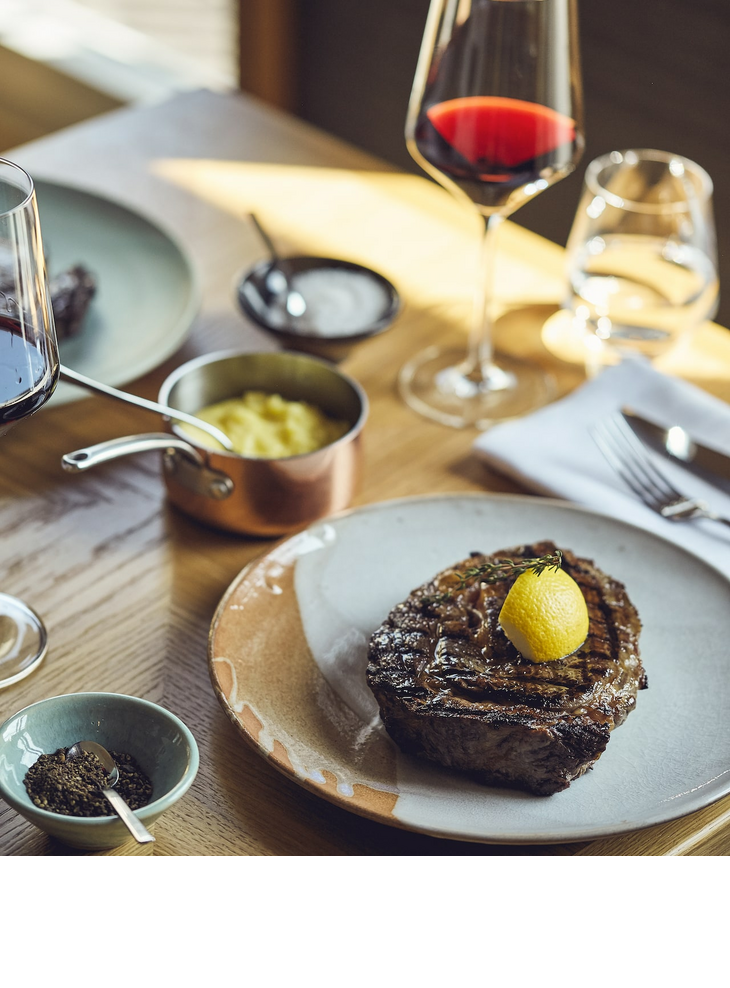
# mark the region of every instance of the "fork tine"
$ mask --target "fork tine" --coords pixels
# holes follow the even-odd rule
[[[611,421],[617,435],[620,435],[626,445],[631,451],[638,465],[640,463],[649,481],[654,483],[664,498],[678,498],[682,496],[680,492],[672,486],[665,474],[658,468],[642,443],[621,415],[611,416]]]
[[[677,522],[706,518],[730,526],[730,519],[719,515],[700,499],[685,495],[675,489],[658,467],[654,464],[641,442],[622,417],[613,416],[590,427],[590,434],[610,465],[629,488],[644,504],[667,520]]]
[[[594,440],[612,468],[635,495],[655,510],[658,503],[658,497],[656,489],[647,485],[642,476],[631,469],[631,465],[626,459],[615,437],[605,423],[599,423],[592,431]]]
[[[613,467],[632,492],[651,508],[661,513],[667,504],[682,498],[681,494],[671,486],[664,475],[656,468],[640,442],[623,418],[615,414],[600,424],[600,431],[605,443],[599,446]]]

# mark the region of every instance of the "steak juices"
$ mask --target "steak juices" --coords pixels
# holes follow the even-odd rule
[[[595,763],[605,749],[611,733],[635,707],[638,690],[648,686],[637,644],[642,623],[622,584],[601,571],[593,562],[563,549],[563,568],[580,586],[588,607],[589,629],[585,643],[571,655],[556,661],[534,663],[521,656],[499,625],[499,613],[515,577],[487,584],[477,579],[454,591],[454,582],[470,568],[506,558],[517,561],[554,553],[557,547],[550,541],[504,549],[490,556],[477,554],[438,574],[395,607],[370,639],[367,680],[376,698],[388,733],[404,752],[469,773],[486,784],[522,789],[538,795],[550,795],[565,789]]]

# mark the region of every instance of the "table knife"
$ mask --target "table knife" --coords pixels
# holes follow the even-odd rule
[[[730,491],[730,456],[700,443],[692,437],[680,426],[663,427],[639,415],[627,408],[622,408],[622,415],[640,439],[653,449],[723,490]]]

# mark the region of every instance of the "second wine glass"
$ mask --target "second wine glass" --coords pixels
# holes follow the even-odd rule
[[[495,241],[498,224],[531,198],[572,172],[583,151],[582,90],[579,57],[576,0],[431,0],[407,116],[406,139],[410,153],[423,169],[456,197],[471,204],[485,220],[472,328],[467,351],[432,347],[418,354],[402,368],[398,382],[405,401],[419,413],[451,427],[476,426],[483,429],[493,422],[522,415],[550,399],[549,380],[539,367],[511,358],[494,359],[492,338]]]
[[[59,376],[58,348],[50,299],[35,191],[32,179],[21,167],[0,157],[0,437],[43,405],[52,395]],[[42,621],[34,610],[16,597],[0,592],[0,688],[14,684],[34,670],[43,659],[47,646],[47,635]]]

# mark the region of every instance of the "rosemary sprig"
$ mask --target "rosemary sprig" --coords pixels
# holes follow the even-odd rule
[[[556,549],[554,553],[549,553],[543,556],[517,560],[503,559],[496,559],[492,562],[470,567],[459,573],[459,581],[449,592],[422,597],[424,603],[440,603],[453,599],[453,594],[466,588],[478,578],[481,583],[491,584],[532,570],[538,576],[547,569],[560,569],[562,565],[562,553],[560,549]]]

